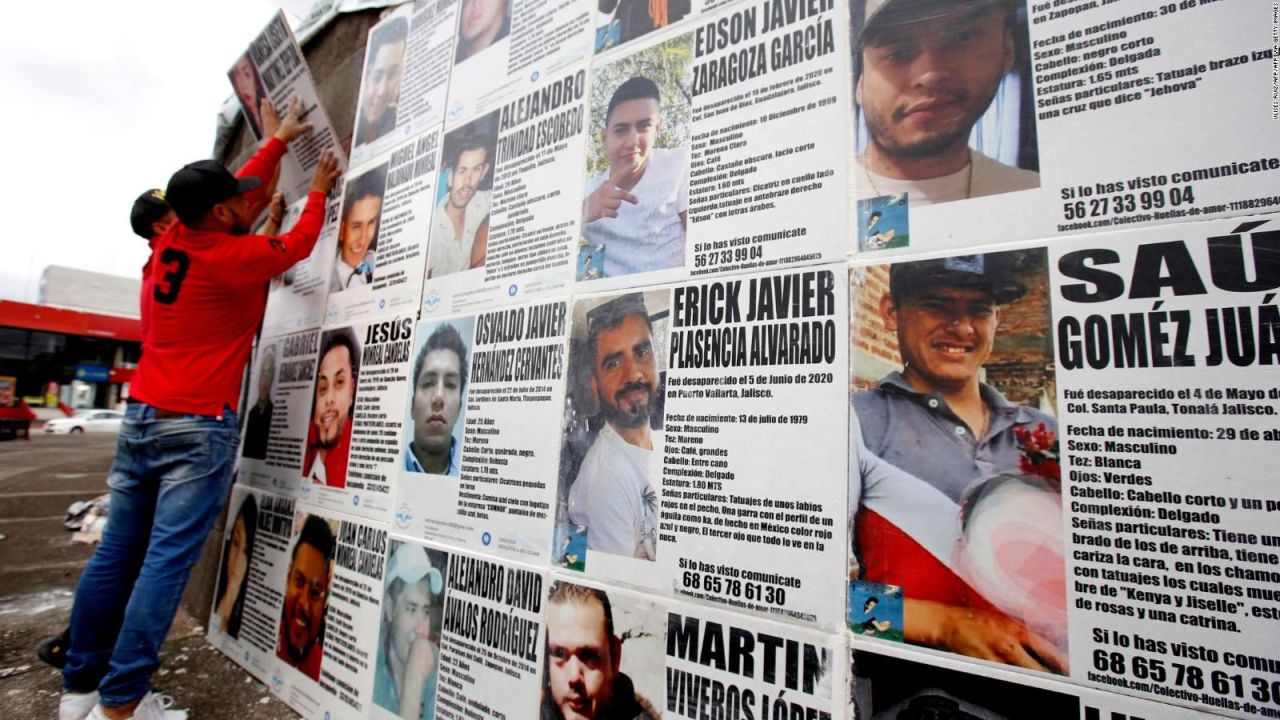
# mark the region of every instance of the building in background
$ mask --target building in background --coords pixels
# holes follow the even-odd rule
[[[55,265],[48,265],[42,274],[38,294],[39,305],[73,309],[137,319],[140,315],[139,301],[140,278],[119,276]]]
[[[112,408],[128,398],[128,385],[141,354],[141,329],[138,305],[139,280],[52,265],[42,275],[39,304],[0,300],[0,375],[15,378],[14,394],[33,406],[55,406],[61,403],[71,408]]]

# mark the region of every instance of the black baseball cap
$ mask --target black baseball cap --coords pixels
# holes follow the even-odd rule
[[[256,177],[237,178],[219,163],[213,160],[200,160],[186,165],[172,176],[165,191],[166,200],[182,222],[188,225],[200,220],[214,205],[259,187],[262,181]]]
[[[1006,11],[1014,6],[1008,0],[854,0],[852,14],[856,21],[861,18],[860,28],[856,42],[858,52],[860,52],[868,34],[882,28],[898,25],[908,25],[912,23],[930,19],[951,17],[987,8]]]
[[[131,210],[131,226],[134,232],[141,237],[150,240],[153,236],[152,225],[163,218],[171,209],[165,199],[165,191],[158,189],[150,189],[141,194],[135,201]]]
[[[917,296],[930,289],[944,287],[977,290],[988,293],[997,304],[1005,304],[1021,298],[1027,291],[1026,286],[1017,279],[1016,254],[1006,252],[962,256],[898,263],[890,267],[889,295],[896,301],[904,298]]]

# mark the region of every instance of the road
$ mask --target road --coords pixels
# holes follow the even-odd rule
[[[58,632],[67,623],[76,582],[92,551],[92,546],[71,542],[72,533],[62,528],[63,514],[70,503],[107,493],[105,478],[114,453],[115,435],[47,435],[33,431],[31,440],[0,441],[0,535],[0,604],[0,716],[18,718],[56,717],[61,681],[59,673],[40,662],[33,650],[40,639]],[[162,652],[162,665],[154,679],[156,691],[174,695],[177,708],[189,708],[192,720],[262,720],[298,717],[260,684],[204,641],[203,629],[181,610]]]

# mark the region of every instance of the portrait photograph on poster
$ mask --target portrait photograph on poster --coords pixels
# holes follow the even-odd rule
[[[264,136],[261,103],[269,97],[250,53],[246,52],[237,60],[228,74],[243,115],[253,136],[260,141]]]
[[[346,180],[341,217],[339,218],[337,251],[329,288],[330,294],[341,292],[355,285],[368,285],[373,282],[377,263],[378,233],[386,184],[387,164],[382,164]]]
[[[372,30],[367,41],[365,65],[361,83],[358,116],[353,145],[358,146],[370,143],[392,131],[396,127],[405,67],[405,53],[408,40],[409,22],[405,17],[391,17]]]
[[[1067,673],[1066,577],[1054,364],[1045,251],[1039,248],[855,267],[851,270],[850,311],[856,320],[851,339],[850,518],[852,542],[849,620],[852,631],[890,638],[899,633],[907,642],[1043,671]]]
[[[687,235],[692,102],[689,90],[692,59],[692,34],[683,34],[594,69],[591,88],[590,143],[587,159],[588,181],[584,191],[582,243],[576,265],[576,279],[584,281],[684,266]]]
[[[664,693],[664,644],[666,629],[666,609],[640,597],[617,590],[572,583],[562,579],[551,584],[546,605],[546,643],[539,720],[564,720],[570,718],[634,718],[646,720],[662,716]]]
[[[1027,14],[1020,0],[987,0],[955,3],[942,0],[851,0],[856,135],[854,184],[858,200],[904,194],[912,208],[1034,188],[1040,185]]]
[[[351,442],[352,424],[361,357],[360,341],[351,327],[329,329],[322,333],[302,473],[305,482],[340,489],[346,487],[347,465]]]
[[[669,298],[664,290],[580,300],[575,303],[561,455],[554,561],[564,568],[583,569],[596,552],[650,562],[657,557],[658,494],[653,481],[661,463]]]
[[[461,63],[484,52],[509,35],[511,24],[512,0],[461,0],[458,30],[456,41],[455,63]]]
[[[403,452],[403,470],[410,473],[458,477],[462,455],[474,318],[459,318],[454,320],[426,322],[419,326],[419,347],[413,361],[405,434],[407,439]]]
[[[314,682],[319,680],[325,635],[327,613],[338,522],[316,515],[299,512],[295,524],[295,539],[291,548],[284,590],[284,599],[280,623],[281,628],[277,646],[277,658]]]
[[[449,555],[445,552],[398,540],[391,540],[384,579],[372,700],[375,705],[396,717],[414,720],[434,717],[441,652],[441,628],[445,595],[444,580],[448,569]]]
[[[276,381],[278,365],[276,343],[262,342],[259,348],[256,370],[257,374],[256,395],[247,411],[241,450],[242,457],[251,459],[266,460],[272,419],[275,411],[275,405],[272,398],[272,389]]]
[[[224,543],[215,587],[213,613],[220,631],[233,639],[239,639],[248,585],[245,581],[253,555],[257,529],[258,507],[254,494],[245,491],[229,516],[234,518]]]
[[[493,172],[498,132],[499,113],[495,111],[477,118],[445,135],[443,140],[440,169],[428,248],[427,279],[437,278],[484,266],[488,243],[493,184]]]

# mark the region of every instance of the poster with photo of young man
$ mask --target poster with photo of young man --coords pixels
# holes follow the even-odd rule
[[[819,2],[793,14],[781,11],[781,5],[726,4],[699,16],[697,24],[676,23],[600,55],[592,66],[590,125],[581,237],[573,274],[580,290],[600,292],[711,275],[750,272],[772,267],[831,262],[846,257],[849,215],[828,210],[847,206],[847,36],[842,9],[833,2]]]
[[[567,303],[560,299],[545,302],[508,306],[470,316],[424,319],[417,328],[402,436],[400,469],[392,520],[397,532],[527,562],[546,562],[554,512],[555,474],[558,460],[557,431],[565,384],[565,344],[568,332]]]
[[[849,251],[896,255],[912,252],[961,250],[976,237],[994,243],[1221,217],[1245,210],[1265,212],[1280,204],[1272,195],[1280,139],[1263,128],[1272,115],[1271,100],[1249,90],[1270,82],[1270,65],[1243,48],[1270,48],[1268,25],[1214,3],[1190,3],[1170,9],[1101,6],[1078,13],[1024,0],[848,0],[852,33],[850,89],[853,93],[854,146],[850,153],[850,196],[855,217],[868,211],[868,204],[891,198],[906,204],[911,246],[874,237],[889,228],[854,227]],[[1211,107],[1235,107],[1242,121],[1225,135]],[[1206,48],[1242,48],[1230,62]],[[1213,143],[1185,143],[1187,137],[1214,137]]]

